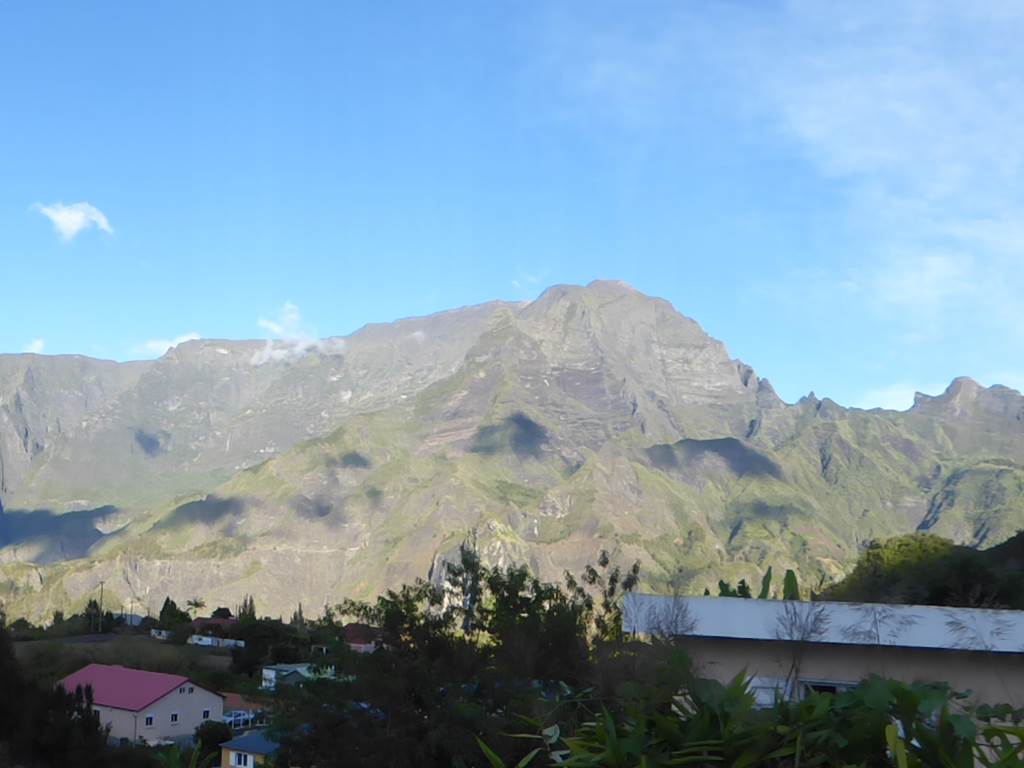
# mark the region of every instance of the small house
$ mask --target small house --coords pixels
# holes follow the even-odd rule
[[[379,630],[367,624],[353,622],[345,625],[342,630],[342,636],[349,649],[359,653],[371,653],[381,646],[381,634]]]
[[[335,673],[333,667],[318,667],[309,663],[288,663],[267,666],[263,668],[261,678],[261,687],[266,690],[274,690],[279,686],[297,685],[309,680],[321,678],[333,678]]]
[[[214,635],[222,637],[227,635],[234,630],[238,623],[238,619],[233,617],[198,617],[190,622],[195,634],[208,635]]]
[[[196,728],[208,720],[223,720],[223,700],[221,696],[198,685],[184,676],[152,672],[120,666],[92,663],[59,681],[58,685],[71,694],[78,688],[92,690],[93,708],[103,727],[109,727],[110,739],[124,743],[178,741],[191,740]]]
[[[251,731],[221,744],[221,766],[233,768],[250,768],[254,766],[269,765],[272,757],[279,748],[278,744],[268,739],[264,731]]]

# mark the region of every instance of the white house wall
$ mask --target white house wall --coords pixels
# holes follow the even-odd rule
[[[134,742],[138,739],[153,740],[177,740],[191,739],[197,727],[204,721],[202,714],[204,710],[209,710],[209,720],[223,720],[223,699],[218,695],[186,682],[185,693],[180,693],[177,688],[143,710],[133,712],[95,705],[95,709],[99,710],[101,723],[111,727],[110,738],[114,740],[127,739]],[[145,727],[145,718],[149,715],[154,716],[153,726]],[[172,712],[178,712],[178,721],[175,725],[169,721]],[[195,690],[192,694],[187,693],[190,686]]]

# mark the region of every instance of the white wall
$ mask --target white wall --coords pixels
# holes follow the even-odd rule
[[[204,710],[209,710],[209,720],[223,720],[223,698],[192,683],[186,683],[182,694],[177,688],[143,710],[134,712],[97,705],[93,708],[99,711],[101,724],[111,726],[110,738],[114,740],[126,739],[130,741],[166,739],[180,741],[191,739],[195,730],[205,720],[202,716]],[[153,726],[145,726],[146,716],[153,716]],[[177,723],[171,723],[171,713],[178,713]]]

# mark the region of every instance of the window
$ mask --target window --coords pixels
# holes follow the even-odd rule
[[[194,688],[193,686],[189,686],[188,689],[188,694],[190,694],[190,695],[194,693]]]
[[[94,708],[93,711],[95,716],[98,718],[101,716],[101,710],[97,708]]]
[[[804,697],[814,692],[819,693],[837,694],[849,690],[856,685],[849,682],[821,680],[800,680],[800,689]]]
[[[179,716],[177,712],[174,712],[170,714],[170,721],[172,724],[176,724],[178,722]]]
[[[145,727],[153,727],[154,723],[154,715],[147,715],[145,718]]]
[[[202,720],[206,720],[210,718],[210,710],[207,709],[202,711]]]
[[[179,690],[179,694],[184,694],[185,692],[185,687],[180,687]]]
[[[770,708],[774,706],[777,699],[788,699],[787,687],[785,678],[753,676],[749,679],[749,689],[755,700],[755,708]]]
[[[237,766],[249,766],[249,755],[245,753],[238,752],[234,752],[233,755],[232,765]]]

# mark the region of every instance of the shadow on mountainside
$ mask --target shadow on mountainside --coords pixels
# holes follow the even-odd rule
[[[539,458],[544,445],[548,442],[547,430],[522,412],[517,412],[502,420],[499,424],[480,427],[477,431],[469,450],[483,455],[493,455],[511,450],[519,459],[532,458]]]
[[[151,433],[141,429],[134,430],[134,439],[135,443],[148,457],[152,458],[166,452],[170,443],[171,436],[168,432],[162,431]]]
[[[153,526],[153,531],[171,530],[194,524],[200,524],[211,525],[226,518],[233,518],[242,514],[245,509],[245,504],[242,499],[230,497],[222,498],[215,495],[208,495],[203,499],[182,504]]]
[[[703,440],[695,439],[683,439],[674,444],[662,444],[649,447],[646,451],[648,458],[655,467],[662,470],[678,470],[707,458],[717,457],[725,462],[731,472],[739,476],[747,475],[766,476],[782,480],[782,470],[773,460],[733,437],[726,437]]]
[[[59,513],[47,509],[33,510],[6,510],[0,513],[0,549],[11,547],[24,548],[32,553],[31,561],[38,564],[46,564],[85,557],[93,546],[107,535],[95,527],[97,523],[105,518],[118,512],[116,507],[110,505],[93,509]]]
[[[327,459],[325,463],[328,468],[335,469],[368,469],[372,467],[372,461],[365,455],[357,451],[350,451],[338,458],[332,457]]]

